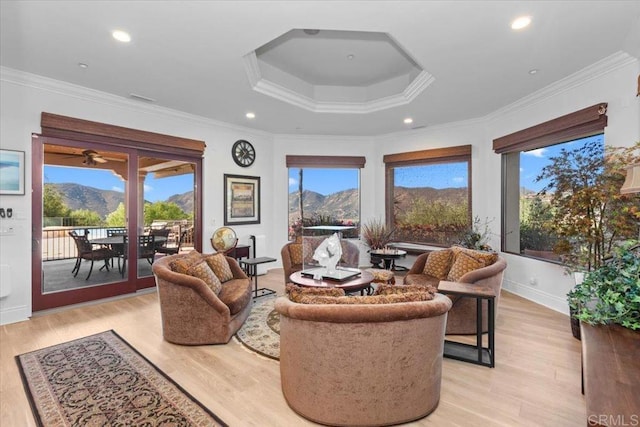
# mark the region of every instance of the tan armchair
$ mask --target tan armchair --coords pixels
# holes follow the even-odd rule
[[[186,255],[170,255],[158,259],[152,266],[158,290],[162,321],[163,335],[166,341],[178,344],[194,345],[227,343],[242,325],[250,313],[252,297],[250,281],[235,259],[226,257],[233,274],[233,279],[222,283],[222,289],[218,295],[199,278],[171,271],[170,261]]]
[[[439,402],[440,393],[445,324],[451,301],[441,294],[436,294],[434,300],[379,304],[303,304],[292,302],[286,297],[279,297],[274,307],[280,315],[280,367],[282,391],[289,406],[300,415],[318,423],[337,426],[374,426],[400,424],[421,418],[435,410]]]
[[[321,243],[324,238],[312,238],[308,240],[311,244],[305,253],[303,243],[298,241],[290,242],[284,245],[281,250],[281,255],[284,274],[284,284],[289,283],[289,279],[290,275],[302,269],[303,259],[306,254],[308,263],[311,261],[311,257],[316,247]],[[359,263],[359,250],[356,244],[342,238],[341,243],[343,254],[340,261],[340,265],[357,268]]]
[[[476,300],[472,298],[458,297],[451,297],[453,305],[448,315],[446,334],[459,335],[476,334],[476,323],[477,319]],[[469,272],[454,281],[465,283],[472,283],[493,288],[496,292],[495,307],[497,316],[503,277],[503,273],[507,266],[504,258],[497,256],[496,261],[490,265]],[[430,253],[425,253],[418,257],[404,279],[404,284],[431,285],[437,288],[440,280],[446,280],[446,272],[444,277],[435,277],[424,273],[425,265]],[[488,331],[488,308],[487,301],[483,301],[483,333]]]

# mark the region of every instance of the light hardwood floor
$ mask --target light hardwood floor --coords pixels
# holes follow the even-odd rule
[[[154,292],[114,301],[62,310],[34,317],[28,321],[2,326],[0,330],[0,423],[2,427],[35,425],[14,358],[16,355],[106,330],[113,329],[140,352],[231,426],[295,426],[314,425],[294,413],[287,405],[281,393],[278,362],[260,356],[246,349],[233,338],[227,345],[198,346],[194,347],[174,345],[163,341],[157,296]],[[410,425],[422,426],[584,426],[586,422],[584,398],[581,394],[580,365],[580,343],[572,337],[568,317],[504,291],[498,311],[496,341],[496,367],[492,369],[448,359],[444,359],[441,398],[438,408],[429,416]],[[259,278],[259,284],[283,293],[283,269],[274,269]]]

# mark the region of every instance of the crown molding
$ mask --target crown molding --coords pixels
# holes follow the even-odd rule
[[[243,57],[245,69],[250,85],[255,91],[298,107],[317,113],[354,114],[366,114],[408,104],[436,80],[431,74],[423,70],[413,80],[402,92],[370,101],[362,102],[341,102],[319,101],[266,78],[262,77],[259,62],[254,50]]]
[[[483,117],[484,120],[491,121],[504,115],[518,111],[548,100],[553,97],[585,84],[606,74],[634,63],[639,60],[623,51],[619,51],[570,75],[547,86],[493,112]]]
[[[274,134],[274,142],[299,142],[303,141],[314,142],[343,142],[347,143],[354,142],[363,142],[368,143],[373,141],[377,138],[373,136],[354,136],[348,135],[344,136],[338,135],[328,135],[306,134]]]
[[[206,126],[222,128],[256,136],[273,139],[272,133],[235,125],[225,122],[207,118],[160,106],[143,103],[123,97],[38,75],[0,66],[0,81],[71,97],[131,111],[167,116],[177,119]]]

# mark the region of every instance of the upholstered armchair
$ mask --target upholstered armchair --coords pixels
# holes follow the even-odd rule
[[[305,304],[293,302],[286,297],[276,299],[275,308],[280,315],[280,368],[282,391],[289,406],[300,415],[315,422],[336,426],[376,426],[406,423],[423,417],[435,410],[439,402],[440,393],[445,324],[451,301],[443,295],[435,294],[434,300],[391,303],[325,304]],[[378,297],[337,297],[340,298],[359,298],[370,301]]]
[[[187,274],[179,273],[171,269],[172,261],[192,255],[171,255],[160,258],[153,263],[152,268],[157,285],[161,311],[163,335],[165,340],[177,344],[194,345],[227,343],[242,325],[250,313],[252,297],[250,281],[235,259],[225,256],[233,277],[221,283],[221,290],[217,293],[200,278]],[[199,254],[196,256],[205,257]]]
[[[284,274],[284,284],[289,283],[289,278],[291,274],[302,269],[303,260],[306,255],[307,262],[311,262],[311,258],[316,247],[321,243],[324,238],[313,238],[309,239],[305,238],[306,241],[310,242],[306,249],[301,241],[290,242],[284,245],[281,250],[281,255]],[[359,250],[356,244],[342,238],[341,243],[343,255],[340,261],[340,265],[357,268],[359,263]]]
[[[507,266],[505,259],[494,253],[490,256],[482,254],[477,256],[487,256],[485,260],[489,265],[472,269],[467,272],[463,269],[456,274],[451,271],[456,264],[455,253],[450,249],[422,254],[418,257],[404,279],[404,284],[430,285],[437,288],[440,280],[446,280],[467,283],[471,283],[492,288],[496,291],[495,307],[497,315],[503,278],[503,273]],[[476,334],[476,325],[477,319],[476,300],[472,298],[458,297],[452,297],[453,305],[448,315],[446,334],[459,335]],[[483,333],[488,331],[488,307],[487,302],[483,300]],[[446,251],[452,251],[448,261],[444,261]],[[476,251],[461,250],[472,257]],[[494,259],[495,261],[488,263],[486,259]],[[438,263],[433,261],[439,257]],[[429,257],[433,258],[428,264]],[[468,263],[466,269],[469,270]]]

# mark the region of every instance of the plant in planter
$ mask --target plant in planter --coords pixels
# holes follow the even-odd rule
[[[640,245],[629,243],[615,250],[611,258],[598,268],[590,272],[581,283],[575,286],[567,295],[569,305],[575,313],[573,317],[579,321],[591,324],[607,324],[614,323],[633,330],[640,330]]]
[[[458,244],[463,247],[471,249],[487,251],[492,251],[492,248],[488,244],[490,233],[489,224],[490,222],[487,218],[482,225],[480,218],[476,216],[471,227],[466,230],[462,235]]]
[[[389,228],[383,220],[379,219],[373,219],[362,225],[362,237],[371,250],[381,249],[388,245],[391,241],[394,230]]]

